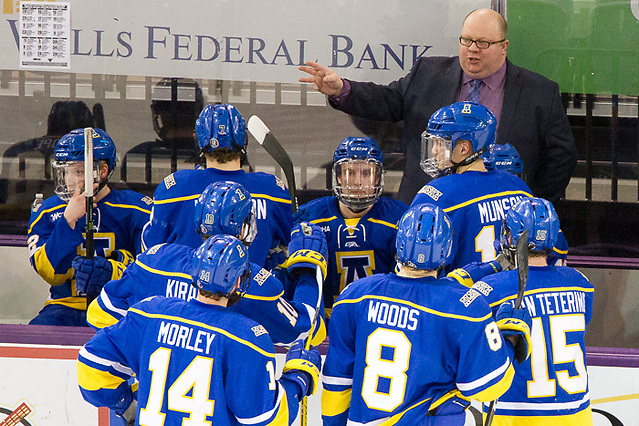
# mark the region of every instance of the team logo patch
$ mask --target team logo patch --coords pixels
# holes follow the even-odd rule
[[[277,177],[275,177],[277,186],[279,186],[282,190],[286,190],[286,188],[283,182]]]
[[[480,293],[472,288],[471,287],[464,295],[460,300],[464,305],[464,306],[468,307],[479,295],[480,297]]]
[[[256,337],[258,337],[267,333],[266,329],[261,325],[257,325],[257,326],[251,328],[251,329],[254,333]]]
[[[432,199],[436,201],[441,197],[442,193],[442,192],[433,187],[429,185],[426,185],[418,192],[424,194],[432,198]]]
[[[461,112],[462,113],[470,114],[471,112],[471,104],[464,104],[463,108]]]
[[[220,145],[218,140],[215,138],[211,138],[210,143],[209,143],[212,148],[216,148]]]
[[[170,189],[172,186],[176,185],[176,182],[174,178],[173,174],[170,175],[164,178],[164,182],[166,189]]]
[[[140,200],[148,205],[152,205],[153,203],[153,199],[151,197],[147,196],[144,197]]]

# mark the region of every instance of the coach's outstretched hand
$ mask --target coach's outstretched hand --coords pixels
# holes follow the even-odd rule
[[[503,302],[500,306],[497,312],[495,320],[503,336],[508,338],[513,342],[515,350],[515,358],[520,365],[530,356],[532,348],[530,333],[532,322],[531,316],[526,309],[514,309],[512,302]]]
[[[304,340],[297,340],[289,349],[281,378],[290,380],[296,383],[300,386],[302,392],[302,396],[309,396],[315,393],[318,386],[321,367],[321,357],[319,351],[315,348],[308,350],[304,349]]]
[[[308,74],[308,76],[299,78],[299,82],[309,83],[313,84],[314,89],[325,95],[332,96],[339,96],[344,91],[344,82],[334,71],[318,63],[307,61],[304,66],[299,66],[298,69]]]
[[[289,273],[295,277],[304,271],[297,270],[311,268],[314,270],[318,266],[321,270],[324,278],[326,278],[327,270],[327,266],[326,259],[328,255],[327,241],[323,232],[319,226],[308,222],[301,222],[293,227],[291,234],[291,240],[288,247],[290,255],[286,263]]]

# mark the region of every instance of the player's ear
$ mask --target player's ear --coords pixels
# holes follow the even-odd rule
[[[99,177],[100,175],[100,180],[103,180],[107,178],[109,172],[109,168],[108,164],[104,161],[100,161],[98,167]]]

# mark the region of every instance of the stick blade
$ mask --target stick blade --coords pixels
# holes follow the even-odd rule
[[[516,259],[518,275],[519,287],[518,295],[515,302],[515,308],[519,308],[522,300],[526,285],[529,267],[528,260],[528,228],[522,234],[517,242],[516,249]]]
[[[255,138],[260,145],[263,145],[266,137],[270,132],[270,130],[258,116],[254,115],[249,118],[247,123],[247,127],[252,136]]]

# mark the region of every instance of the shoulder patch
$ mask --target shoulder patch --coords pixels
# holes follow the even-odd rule
[[[426,185],[418,192],[424,194],[430,197],[434,200],[437,201],[440,197],[442,194],[442,192],[433,187],[429,185]]]
[[[255,282],[259,285],[263,285],[266,280],[271,276],[271,274],[268,270],[264,269],[261,269],[253,278]]]
[[[287,190],[284,183],[276,176],[275,177],[276,183],[281,189],[285,191]]]
[[[170,189],[170,187],[174,186],[176,183],[175,179],[173,174],[171,174],[164,178],[164,182],[166,189]]]
[[[267,330],[261,325],[258,325],[251,328],[251,329],[254,333],[256,337],[258,337],[265,334],[268,334]]]
[[[485,296],[489,296],[493,289],[493,287],[492,287],[483,281],[479,281],[474,284],[473,284],[472,288],[485,295]]]
[[[157,253],[157,252],[161,246],[165,245],[165,243],[161,243],[154,246],[147,250],[144,254],[148,255],[152,255]]]
[[[464,295],[460,300],[465,307],[468,307],[480,294],[479,292],[472,288],[471,287]]]
[[[151,205],[153,204],[153,200],[152,198],[148,196],[144,196],[141,200],[143,202],[147,204],[147,205]]]

